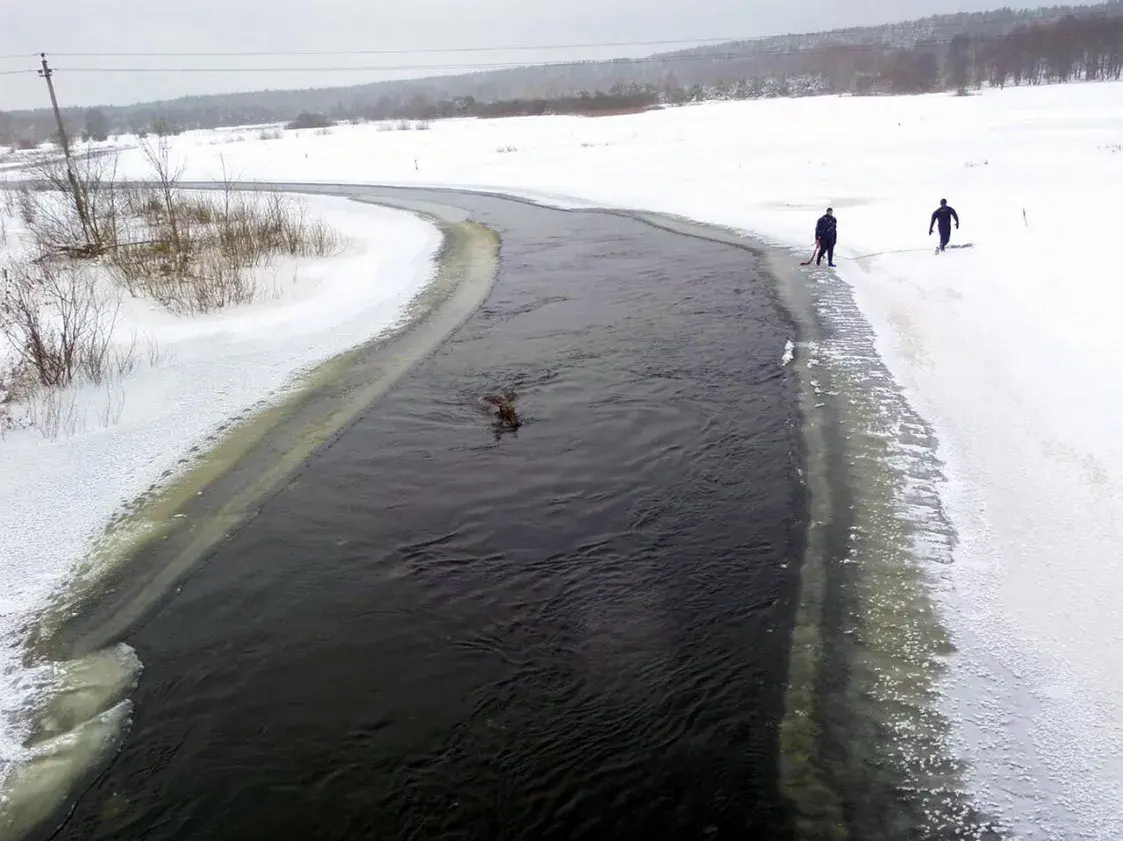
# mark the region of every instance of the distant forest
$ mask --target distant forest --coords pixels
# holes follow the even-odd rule
[[[1123,0],[1091,6],[1060,6],[937,16],[908,22],[803,35],[786,35],[659,54],[647,58],[554,64],[347,87],[198,96],[119,107],[63,108],[69,133],[99,139],[125,132],[173,133],[191,129],[300,121],[423,120],[468,116],[491,117],[564,113],[597,115],[712,99],[739,99],[845,93],[859,95],[966,90],[974,87],[1120,79],[1123,69]],[[0,112],[0,145],[27,147],[52,138],[57,131],[50,109]]]

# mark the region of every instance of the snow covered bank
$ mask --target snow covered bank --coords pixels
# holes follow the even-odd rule
[[[278,259],[257,272],[264,294],[257,302],[191,318],[177,317],[141,299],[125,299],[114,337],[124,347],[140,337],[142,360],[135,370],[105,386],[63,390],[57,438],[44,434],[43,425],[7,430],[0,443],[0,609],[0,782],[28,753],[20,746],[27,734],[26,717],[19,714],[49,680],[60,680],[56,669],[25,669],[17,636],[29,618],[39,613],[114,515],[150,488],[180,471],[194,446],[201,445],[227,421],[282,394],[295,375],[392,327],[433,274],[433,260],[442,238],[437,229],[413,214],[329,197],[307,197],[307,210],[350,241],[342,255],[324,260]],[[136,672],[129,651],[104,656],[93,666],[111,704]],[[0,796],[0,829],[4,826],[4,804]]]
[[[1123,613],[1117,608],[1123,581],[1123,384],[1118,380],[1123,347],[1114,324],[1123,293],[1109,250],[1117,235],[1117,193],[1123,181],[1123,83],[993,90],[971,97],[826,98],[714,104],[633,116],[437,122],[426,132],[378,131],[375,126],[337,127],[329,136],[287,132],[278,140],[223,143],[210,133],[186,134],[176,142],[191,157],[187,177],[216,178],[223,168],[237,178],[466,186],[674,213],[746,230],[809,253],[815,219],[829,203],[839,216],[839,271],[878,334],[880,352],[917,409],[935,427],[948,475],[942,496],[960,539],[940,593],[956,647],[949,698],[957,711],[976,782],[989,804],[1017,817],[1023,837],[1123,838]],[[945,196],[963,219],[952,243],[973,245],[934,257],[927,218]],[[143,163],[126,152],[122,169],[140,172]]]

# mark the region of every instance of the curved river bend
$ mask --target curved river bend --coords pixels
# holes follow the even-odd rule
[[[921,550],[949,542],[935,494],[934,438],[892,384],[846,286],[825,275],[797,276],[732,234],[668,218],[592,210],[562,211],[493,196],[338,185],[282,185],[376,200],[446,216],[451,204],[501,237],[498,278],[485,303],[431,355],[384,347],[381,366],[407,371],[183,581],[181,592],[127,622],[125,637],[144,663],[134,723],[120,755],[82,798],[55,837],[69,839],[557,839],[998,839],[962,794],[958,768],[947,760],[947,725],[931,704],[947,641],[930,608]],[[524,424],[517,434],[498,432],[478,406],[481,394],[516,390]],[[86,615],[103,618],[72,635],[96,648],[116,640],[111,599]],[[905,431],[908,458],[891,445]]]
[[[778,731],[803,525],[795,380],[779,362],[791,334],[759,257],[742,248],[688,238],[610,213],[567,213],[493,198],[458,196],[455,202],[502,236],[500,274],[488,301],[455,335],[372,406],[185,582],[180,593],[126,637],[144,664],[133,727],[118,759],[78,804],[61,837],[123,839],[735,837],[780,831],[786,822],[776,794]],[[482,393],[514,388],[525,425],[499,438],[476,402]]]

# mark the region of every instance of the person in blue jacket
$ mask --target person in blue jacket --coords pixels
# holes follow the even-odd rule
[[[951,231],[951,222],[954,218],[956,230],[959,228],[959,218],[954,208],[949,205],[946,199],[941,199],[939,207],[931,215],[929,234],[931,236],[933,232],[933,228],[938,223],[940,238],[939,251],[944,251],[950,241]]]
[[[825,214],[818,220],[815,231],[815,235],[819,248],[816,265],[821,265],[822,257],[826,254],[829,266],[834,268],[833,255],[834,248],[837,241],[837,221],[833,213],[833,209],[828,207]]]

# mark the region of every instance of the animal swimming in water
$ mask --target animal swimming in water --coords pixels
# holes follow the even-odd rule
[[[521,423],[514,405],[516,395],[512,390],[502,394],[489,394],[479,398],[489,412],[495,411],[500,422],[512,429],[518,429]]]

